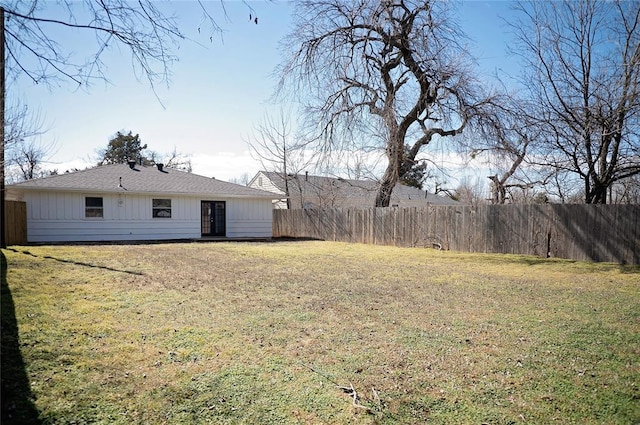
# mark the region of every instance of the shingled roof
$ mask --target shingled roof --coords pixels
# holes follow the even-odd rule
[[[150,166],[119,164],[110,164],[75,172],[50,176],[43,178],[26,181],[8,186],[9,189],[30,190],[90,191],[92,192],[173,194],[209,196],[213,194],[221,196],[277,199],[278,195],[265,191],[198,175],[175,169],[164,167],[161,171],[158,167]]]
[[[332,197],[337,205],[353,207],[368,207],[373,206],[378,187],[378,182],[371,180],[358,180],[318,176],[303,174],[289,175],[289,188],[290,198],[294,200],[302,195],[306,200],[323,195]],[[397,184],[392,192],[391,204],[416,205],[422,204],[443,205],[458,205],[459,202],[447,197],[432,194],[414,187]],[[269,179],[271,183],[284,193],[284,177],[279,173],[262,171],[261,173]]]

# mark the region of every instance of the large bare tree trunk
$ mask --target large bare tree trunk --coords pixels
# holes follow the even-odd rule
[[[304,105],[309,131],[317,142],[316,151],[331,154],[347,150],[354,134],[375,141],[378,149],[385,151],[388,161],[379,185],[375,206],[389,206],[392,191],[402,174],[411,168],[421,150],[431,142],[434,136],[447,137],[460,133],[485,101],[481,85],[471,76],[472,59],[461,41],[463,37],[453,23],[447,2],[435,1],[408,2],[404,1],[301,0],[297,3],[295,28],[285,40],[290,56],[280,67],[280,93],[290,96]]]
[[[390,205],[391,197],[394,188],[397,183],[397,174],[393,173],[388,167],[380,182],[379,181],[378,189],[375,200],[375,207],[387,207]]]

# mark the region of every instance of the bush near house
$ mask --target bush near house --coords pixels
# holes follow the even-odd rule
[[[425,249],[310,241],[304,242],[11,247],[2,251],[2,423],[167,423],[360,424],[453,423],[636,423],[640,421],[640,268],[523,256],[466,254]]]

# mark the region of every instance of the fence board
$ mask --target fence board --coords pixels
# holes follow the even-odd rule
[[[4,218],[5,222],[5,230],[6,232],[5,237],[7,245],[21,245],[27,243],[27,224],[26,203],[19,201],[11,201],[7,200],[5,203],[5,214]]]
[[[429,206],[425,207],[310,210],[274,210],[273,237],[299,237],[387,245],[436,247],[467,252],[486,252],[549,256],[579,260],[616,262],[623,264],[640,264],[640,205],[569,205],[552,204],[542,205]]]

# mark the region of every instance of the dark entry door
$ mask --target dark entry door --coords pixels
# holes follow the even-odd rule
[[[201,220],[202,236],[226,236],[226,206],[224,201],[201,201]]]

